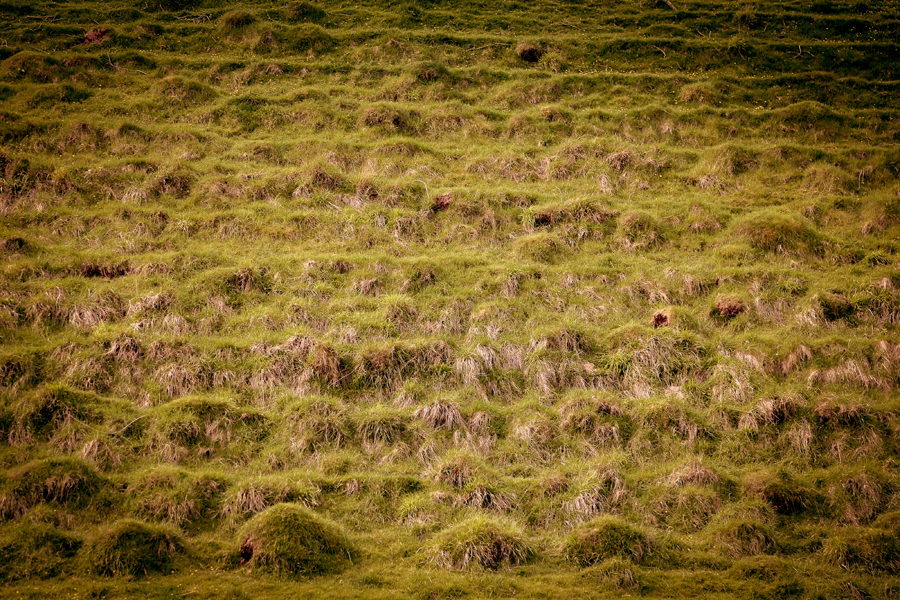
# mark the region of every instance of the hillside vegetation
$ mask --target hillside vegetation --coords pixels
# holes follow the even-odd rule
[[[0,596],[20,598],[453,598],[520,597],[886,598],[900,595],[900,52],[900,6],[896,0],[495,2],[246,2],[228,7],[209,0],[2,1],[0,14]]]

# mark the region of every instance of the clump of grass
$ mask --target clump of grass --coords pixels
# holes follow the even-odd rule
[[[184,552],[184,544],[179,534],[165,526],[148,524],[137,520],[124,519],[114,523],[99,533],[88,549],[88,558],[93,572],[102,576],[114,577],[147,575],[152,572],[165,572],[169,571],[175,557]]]
[[[585,574],[591,576],[604,583],[611,586],[617,590],[628,592],[633,592],[641,589],[641,583],[634,568],[634,564],[630,560],[617,557],[614,557],[603,561],[587,570]]]
[[[694,460],[688,462],[665,478],[665,483],[675,487],[687,485],[705,485],[714,486],[722,483],[722,478],[711,469],[698,460]]]
[[[192,105],[206,102],[215,97],[216,93],[214,89],[199,82],[178,76],[170,76],[163,79],[158,86],[158,93],[167,101],[175,102],[184,105]]]
[[[743,556],[774,553],[778,550],[778,545],[770,528],[763,524],[750,520],[735,519],[727,522],[715,528],[710,534],[713,548],[724,554],[733,558],[738,558]]]
[[[547,232],[540,232],[519,237],[514,243],[514,249],[518,252],[525,258],[536,261],[546,263],[553,263],[563,255],[567,249],[564,243],[555,234]]]
[[[530,63],[537,63],[543,55],[543,50],[537,44],[529,42],[522,42],[515,49],[518,57],[524,61]]]
[[[304,507],[296,504],[282,503],[263,511],[244,525],[238,534],[240,562],[249,566],[283,575],[304,576],[323,575],[342,571],[358,552],[338,525],[321,517]]]
[[[320,26],[312,24],[302,24],[289,29],[283,36],[285,41],[290,48],[295,51],[310,52],[316,51],[317,52],[325,51],[332,48],[337,45],[338,41]]]
[[[0,538],[0,580],[8,582],[24,579],[45,579],[55,577],[66,571],[83,542],[79,537],[60,530],[50,524],[21,524],[14,529],[5,532]]]
[[[622,519],[611,515],[605,515],[583,524],[567,537],[564,548],[564,555],[567,560],[583,567],[595,565],[611,558],[626,559],[639,564],[649,559],[655,551],[655,546],[651,539],[644,531]]]
[[[666,241],[661,227],[655,218],[647,213],[639,211],[627,211],[620,216],[618,226],[618,236],[621,244],[627,249],[633,249],[640,250],[657,248]]]
[[[619,512],[629,497],[629,492],[627,485],[620,472],[612,467],[604,467],[599,472],[591,473],[577,486],[571,486],[568,493],[569,499],[563,501],[562,506],[572,522],[587,522],[601,514]]]
[[[437,481],[457,489],[462,489],[475,479],[478,475],[481,469],[480,461],[474,456],[469,453],[462,451],[455,451],[447,453],[439,465],[437,465],[436,476]]]
[[[730,320],[740,315],[746,311],[746,306],[744,302],[739,296],[733,295],[721,295],[717,296],[710,311],[710,316],[726,321]]]
[[[34,506],[41,503],[51,503],[78,508],[87,506],[103,487],[106,482],[88,463],[72,458],[38,460],[26,464],[10,472],[0,488],[0,517],[7,519],[17,518],[25,514]]]
[[[68,84],[56,84],[41,87],[32,97],[30,103],[34,107],[39,107],[61,103],[77,103],[82,102],[90,98],[92,94],[89,90]]]
[[[527,562],[535,555],[535,551],[525,538],[521,528],[512,521],[504,518],[481,515],[475,515],[438,534],[424,549],[429,562],[433,565],[444,569],[463,570],[478,568],[495,570],[505,566],[516,566]]]
[[[314,452],[323,450],[340,448],[348,442],[351,436],[350,425],[345,409],[338,401],[331,399],[322,398],[311,400],[295,407],[290,417],[291,426],[288,434],[291,450],[302,451],[308,450]]]
[[[757,555],[736,560],[733,566],[729,569],[729,573],[741,579],[773,580],[783,575],[789,568],[788,563],[782,559],[778,557],[767,555]]]
[[[837,567],[845,569],[863,569],[874,575],[900,572],[900,538],[895,529],[865,528],[836,533],[828,538],[822,546],[821,553],[827,562]]]
[[[148,0],[141,6],[146,10],[154,12],[175,12],[185,10],[195,6],[198,2],[198,0]]]
[[[813,228],[798,217],[781,213],[771,212],[763,212],[745,218],[737,222],[732,230],[735,235],[747,241],[752,248],[766,252],[775,252],[788,254],[805,253],[813,253],[818,249],[820,242],[820,236]]]
[[[262,413],[250,408],[240,408],[225,399],[188,396],[168,403],[160,407],[151,432],[150,447],[160,452],[162,457],[174,462],[185,457],[191,449],[196,449],[198,453],[209,453],[212,449],[219,448],[235,451],[249,451],[249,444],[260,441],[268,434],[269,421]]]
[[[37,437],[48,437],[61,428],[71,424],[74,420],[91,421],[97,417],[96,403],[98,399],[95,394],[74,390],[64,385],[51,385],[24,394],[14,408],[15,428],[10,432],[9,441],[15,443],[22,443],[30,441]]]
[[[378,104],[367,107],[360,116],[359,123],[367,127],[378,128],[389,132],[406,130],[409,126],[409,117],[393,106],[382,104]]]
[[[306,168],[302,182],[297,187],[292,194],[295,197],[309,197],[318,191],[333,192],[348,189],[349,182],[340,171],[326,164],[315,163]]]
[[[224,31],[232,31],[244,29],[256,22],[256,17],[252,14],[246,11],[240,10],[226,12],[220,19],[220,28]]]
[[[674,490],[669,490],[652,505],[654,515],[660,517],[668,526],[684,532],[693,533],[700,531],[709,523],[710,518],[714,516],[721,507],[721,498],[715,490],[695,485],[690,485]]]
[[[711,167],[713,172],[725,177],[732,177],[743,174],[756,164],[752,153],[745,148],[734,144],[727,144],[717,149]],[[701,187],[704,187],[703,182],[701,179]]]
[[[431,61],[418,64],[413,70],[417,80],[424,82],[429,83],[448,78],[451,75],[444,65]]]
[[[309,2],[304,1],[290,2],[284,9],[284,15],[288,20],[295,21],[318,21],[326,17],[326,12],[319,7]]]
[[[577,198],[558,203],[547,204],[528,208],[523,215],[523,223],[529,227],[535,227],[550,226],[567,223],[606,223],[611,221],[618,215],[617,211],[607,208],[595,199]]]
[[[689,84],[682,87],[679,93],[679,100],[683,102],[703,104],[718,104],[720,97],[718,92],[713,86],[706,82],[700,82]]]
[[[573,435],[584,436],[588,441],[604,446],[614,446],[626,442],[631,430],[631,425],[623,410],[616,402],[591,398],[576,398],[563,404],[559,408],[561,419],[560,425],[562,430]]]
[[[230,293],[240,293],[257,292],[266,293],[270,291],[273,284],[270,274],[266,268],[244,267],[235,272],[230,274],[225,278],[224,285],[225,290]]]
[[[211,515],[216,497],[225,489],[225,483],[221,477],[207,474],[196,475],[183,469],[168,467],[160,467],[143,476],[136,482],[129,486],[129,493],[137,502],[139,516],[168,522],[179,527],[196,522]]]
[[[457,405],[450,403],[436,402],[417,409],[414,416],[418,419],[422,420],[430,427],[434,429],[452,429],[465,426],[465,423]]]
[[[817,295],[815,299],[820,307],[822,312],[822,316],[828,321],[837,321],[841,319],[846,319],[854,315],[855,309],[853,302],[844,295],[828,292],[824,292]]]
[[[776,477],[765,471],[748,475],[745,482],[748,495],[762,499],[769,503],[778,514],[787,515],[797,514],[806,509],[809,503],[808,494],[797,484],[786,477]]]
[[[355,418],[355,429],[360,440],[366,448],[373,449],[380,446],[389,446],[401,441],[405,438],[409,427],[409,416],[403,411],[382,405],[378,405],[368,410],[363,412]]]
[[[261,512],[270,507],[282,503],[294,503],[312,506],[317,504],[316,497],[319,490],[310,484],[295,480],[286,475],[272,475],[246,480],[230,489],[223,496],[221,506],[221,514],[234,523]]]

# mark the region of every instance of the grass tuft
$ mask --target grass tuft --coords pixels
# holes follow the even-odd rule
[[[620,518],[609,515],[605,515],[583,524],[569,535],[565,540],[564,555],[567,560],[583,567],[596,565],[610,559],[626,559],[638,564],[648,560],[653,554],[655,549],[650,537],[642,530]]]
[[[317,515],[305,507],[296,504],[285,503],[274,506],[262,512],[245,524],[238,533],[240,562],[250,567],[289,576],[305,576],[324,575],[341,571],[348,566],[357,552],[339,526]]]
[[[10,472],[0,489],[0,517],[7,519],[14,519],[22,516],[35,506],[42,503],[48,503],[76,508],[86,508],[105,485],[105,480],[88,464],[80,460],[72,458],[39,460],[25,464]]]
[[[225,31],[232,31],[244,29],[256,22],[256,17],[252,14],[246,11],[240,10],[236,10],[225,13],[220,20],[220,28]]]
[[[303,1],[296,1],[288,4],[284,9],[285,18],[291,21],[320,21],[326,17],[326,12],[319,7],[309,2]]]
[[[206,102],[215,97],[217,94],[214,89],[200,82],[178,76],[170,76],[163,79],[159,84],[157,89],[159,94],[165,101],[178,103],[184,105],[192,105]]]
[[[627,211],[620,216],[618,226],[618,233],[621,244],[626,249],[630,250],[634,249],[641,250],[657,248],[665,242],[665,237],[657,220],[647,213],[639,211]]]
[[[528,63],[536,63],[540,60],[544,53],[542,49],[536,44],[528,42],[522,42],[516,48],[516,53],[519,58]]]
[[[521,528],[508,519],[481,515],[475,515],[438,534],[424,549],[430,563],[440,568],[456,570],[467,570],[477,568],[496,570],[503,567],[516,566],[528,562],[535,554],[530,544],[526,541]]]
[[[770,528],[763,524],[748,520],[733,520],[720,525],[710,533],[713,548],[726,555],[733,558],[761,554],[771,554],[777,551],[778,545]]]
[[[515,240],[514,247],[521,256],[527,259],[544,263],[553,263],[566,253],[567,248],[560,238],[552,233],[542,232],[532,234],[523,236]]]
[[[159,525],[153,525],[130,519],[125,519],[116,522],[100,532],[90,545],[87,552],[92,571],[98,575],[110,577],[133,576],[144,576],[154,572],[169,572],[175,557],[184,552],[184,544],[179,534],[167,527]]]
[[[46,579],[58,576],[72,569],[72,560],[83,543],[80,538],[48,524],[23,524],[20,528],[4,532],[0,537],[0,580],[7,582],[25,579]]]
[[[795,216],[771,212],[762,212],[738,221],[732,230],[735,235],[746,240],[753,248],[766,252],[772,252],[788,254],[805,253],[815,253],[820,243],[820,236],[812,227]]]

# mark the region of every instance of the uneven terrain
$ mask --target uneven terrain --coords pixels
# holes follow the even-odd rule
[[[228,6],[206,0],[2,1],[0,14],[0,596],[20,598],[450,598],[523,597],[886,598],[900,595],[900,182],[900,5],[897,1],[667,2],[251,2]]]

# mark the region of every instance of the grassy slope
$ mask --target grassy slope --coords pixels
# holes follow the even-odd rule
[[[896,268],[900,223],[897,2],[664,3],[506,3],[494,8],[464,3],[246,4],[233,8],[185,0],[150,0],[136,3],[0,3],[0,282],[0,575],[6,596],[293,597],[302,593],[366,598],[551,597],[566,589],[573,596],[888,597],[900,589],[898,422],[900,275]],[[258,512],[287,501],[305,505],[348,537],[348,563],[307,579],[262,573],[241,546]],[[472,560],[526,562],[483,570],[458,551],[475,543]],[[519,58],[529,44],[540,51],[536,63]]]

